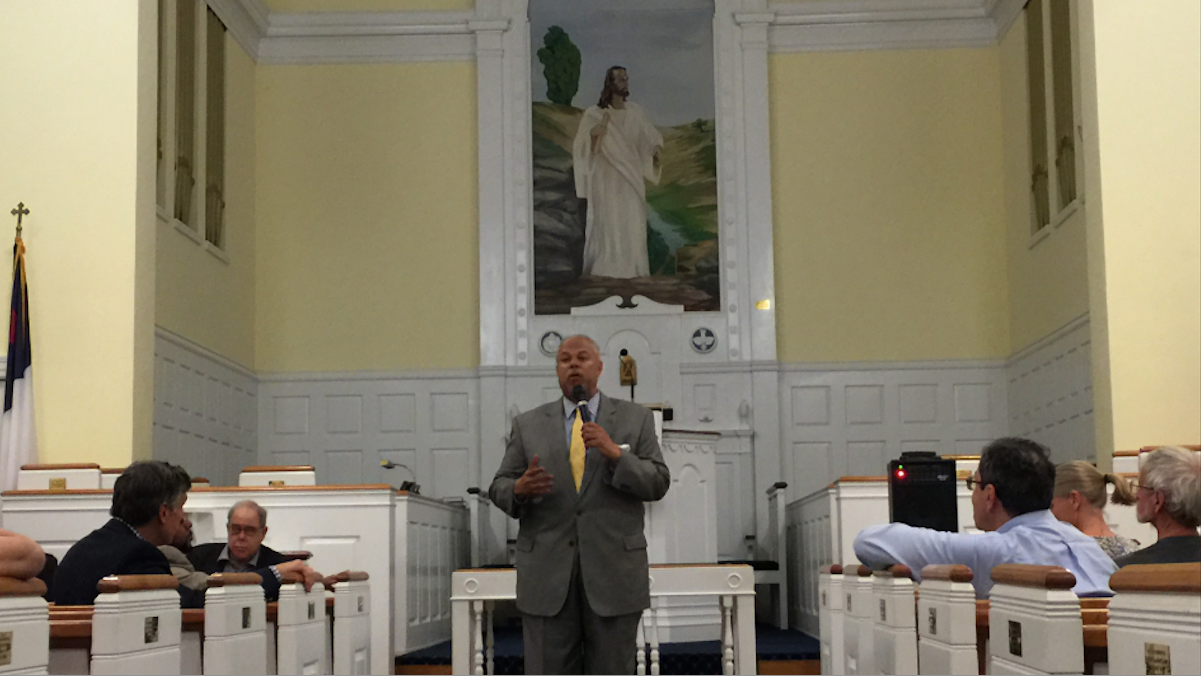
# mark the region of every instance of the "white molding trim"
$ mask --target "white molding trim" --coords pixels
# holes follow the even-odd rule
[[[477,58],[476,32],[487,29],[474,22],[491,18],[486,10],[442,12],[271,12],[262,0],[206,0],[244,50],[259,64],[380,63],[422,61],[469,61]],[[814,0],[803,2],[770,3],[768,12],[738,15],[735,22],[767,24],[769,52],[789,52],[982,47],[995,45],[1008,31],[1022,11],[1024,0]]]
[[[269,9],[262,0],[207,0],[208,5],[221,20],[235,40],[251,58],[257,62],[259,58],[259,45],[267,30],[270,13]]]
[[[241,376],[257,382],[261,380],[260,376],[251,369],[241,364],[200,345],[187,338],[156,324],[155,329],[156,337],[164,340],[209,361],[214,362],[232,371]]]
[[[474,369],[446,369],[444,370],[422,370],[406,371],[402,370],[374,371],[331,371],[311,372],[261,373],[258,378],[261,383],[321,382],[346,381],[414,380],[476,379],[480,374]]]
[[[772,52],[844,51],[859,50],[960,48],[987,47],[998,43],[1024,6],[1022,0],[816,0],[811,2],[770,4],[775,16],[770,34]]]
[[[1008,362],[1004,359],[966,359],[960,360],[872,361],[842,362],[782,362],[780,368],[782,373],[811,372],[879,371],[918,370],[925,371],[946,370],[1004,368]]]

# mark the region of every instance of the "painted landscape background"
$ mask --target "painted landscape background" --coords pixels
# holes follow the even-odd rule
[[[535,313],[540,314],[568,314],[572,307],[591,305],[617,294],[627,299],[638,293],[661,303],[684,305],[687,311],[720,311],[719,228],[717,214],[715,125],[713,117],[711,4],[688,0],[644,1],[636,5],[608,4],[602,10],[560,0],[534,0],[530,6],[532,52],[541,47],[551,26],[558,26],[579,46],[582,76],[570,105],[547,101],[543,67],[535,55],[531,73],[535,100],[532,105]],[[641,105],[664,137],[660,184],[647,184],[649,276],[629,279],[582,276],[586,206],[576,195],[571,148],[585,107],[594,105],[602,86],[604,69],[612,65],[625,65],[631,75],[630,100]]]

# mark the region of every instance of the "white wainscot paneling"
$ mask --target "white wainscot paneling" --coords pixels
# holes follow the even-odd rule
[[[984,444],[1007,433],[1006,365],[998,361],[871,363],[813,365],[783,364],[780,377],[780,408],[782,420],[785,476],[791,500],[810,494],[844,475],[883,476],[889,461],[908,451],[932,451],[941,455],[978,453]]]
[[[212,485],[233,485],[242,466],[257,464],[258,426],[258,382],[253,372],[160,327],[156,330],[155,353],[155,401],[153,435],[154,458],[181,465],[194,477],[201,476],[209,479]]]
[[[1089,318],[1085,314],[1030,346],[1016,353],[1007,363],[1006,371],[1010,433],[1036,440],[1049,448],[1054,462],[1059,463],[1074,459],[1093,460],[1095,435],[1091,370],[1091,338]]]
[[[479,380],[474,372],[443,371],[403,373],[356,372],[263,375],[259,387],[260,427],[257,464],[312,464],[316,470],[319,484],[341,484],[417,482],[423,495],[434,497],[466,497],[466,489],[479,483],[478,398]],[[397,465],[390,469],[381,468],[381,461]]]

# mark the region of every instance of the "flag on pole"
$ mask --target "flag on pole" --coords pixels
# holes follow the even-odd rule
[[[0,419],[0,480],[3,490],[10,490],[16,487],[18,473],[22,465],[37,462],[37,447],[33,405],[29,309],[24,255],[25,247],[19,233],[15,240],[9,338],[3,415]]]

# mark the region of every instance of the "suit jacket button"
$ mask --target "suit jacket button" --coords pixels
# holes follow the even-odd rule
[[[578,516],[582,516],[583,512],[583,510],[577,510],[576,515]]]
[[[575,543],[574,540],[570,540],[568,543],[569,548],[570,547],[574,547]]]

